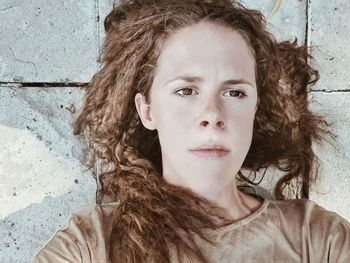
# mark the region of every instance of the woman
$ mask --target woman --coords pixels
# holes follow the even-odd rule
[[[290,42],[277,42],[266,30],[264,17],[257,11],[249,10],[228,0],[213,1],[205,0],[137,0],[121,2],[105,19],[106,38],[100,59],[102,66],[87,87],[84,106],[75,124],[75,134],[83,136],[87,143],[86,160],[99,182],[98,205],[74,213],[37,254],[33,262],[305,262],[350,262],[350,226],[346,220],[306,199],[274,201],[240,191],[236,175],[246,180],[239,169],[245,168],[255,171],[274,164],[286,173],[276,186],[276,199],[286,199],[284,188],[290,182],[300,182],[299,198],[308,198],[308,186],[317,178],[317,158],[311,148],[312,142],[320,142],[324,135],[332,135],[323,119],[308,111],[307,88],[318,80],[318,73],[306,61],[310,57],[306,48]]]

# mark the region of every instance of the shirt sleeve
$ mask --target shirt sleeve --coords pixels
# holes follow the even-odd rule
[[[79,243],[74,236],[70,231],[71,226],[74,219],[72,216],[66,220],[66,221],[55,233],[39,250],[35,255],[33,259],[33,263],[77,263],[82,262],[82,257],[80,248]]]
[[[329,233],[328,260],[329,263],[346,263],[350,262],[350,224],[342,217],[338,216],[332,226]]]

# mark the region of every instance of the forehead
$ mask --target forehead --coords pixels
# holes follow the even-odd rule
[[[157,65],[159,70],[166,74],[178,74],[180,71],[184,73],[189,70],[196,70],[196,68],[202,68],[207,66],[207,70],[212,69],[214,64],[220,68],[220,72],[224,71],[242,74],[248,74],[250,78],[255,78],[255,60],[252,51],[241,34],[230,28],[210,22],[205,22],[201,22],[181,29],[171,35],[163,44]]]

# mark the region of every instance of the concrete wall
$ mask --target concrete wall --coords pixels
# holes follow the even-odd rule
[[[112,0],[26,0],[1,0],[0,5],[0,81],[0,187],[1,198],[0,221],[0,262],[30,262],[33,252],[48,239],[72,211],[82,208],[95,202],[95,182],[89,173],[84,171],[78,160],[80,149],[79,144],[73,136],[71,125],[75,116],[74,109],[80,108],[83,91],[78,87],[80,83],[88,82],[98,67],[96,60],[104,36],[103,29],[103,19],[112,6]],[[336,211],[350,221],[350,178],[347,167],[350,161],[350,140],[349,136],[350,106],[350,78],[348,74],[350,67],[350,26],[348,22],[350,15],[350,2],[346,0],[325,1],[275,0],[258,1],[247,0],[241,1],[249,7],[261,10],[268,18],[270,30],[280,39],[293,39],[297,37],[300,43],[306,42],[318,46],[313,54],[317,59],[322,78],[310,94],[311,108],[322,115],[327,115],[327,121],[334,123],[333,130],[339,136],[334,148],[329,144],[314,147],[322,162],[321,177],[317,188],[312,189],[311,198],[329,210]],[[275,171],[271,170],[263,185],[267,190],[271,190]],[[48,83],[50,87],[35,87],[36,83]],[[63,88],[61,83],[70,83]]]

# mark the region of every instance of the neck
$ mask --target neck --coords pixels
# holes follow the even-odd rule
[[[241,219],[247,216],[256,210],[261,205],[261,201],[260,201],[252,196],[245,194],[238,190],[237,185],[235,179],[233,179],[233,182],[228,185],[220,191],[214,192],[201,193],[202,197],[203,196],[217,205],[225,209],[228,216],[235,220]]]

